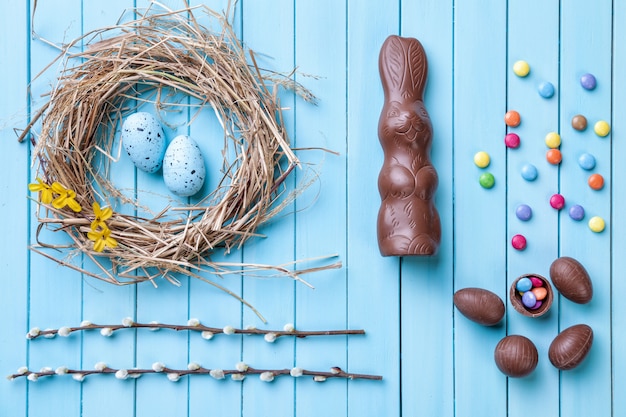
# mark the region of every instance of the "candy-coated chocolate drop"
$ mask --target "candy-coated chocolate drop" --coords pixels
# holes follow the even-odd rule
[[[580,167],[586,170],[591,170],[595,168],[596,162],[595,157],[592,155],[588,153],[584,153],[579,156],[578,161]]]
[[[532,288],[531,292],[534,294],[537,300],[543,300],[547,295],[547,289],[544,287],[534,287],[536,288]]]
[[[514,63],[513,68],[513,72],[519,77],[525,77],[529,74],[530,70],[530,66],[527,62],[522,60],[519,60]]]
[[[551,149],[547,151],[546,155],[546,159],[550,164],[555,165],[559,165],[562,160],[562,155],[559,149]]]
[[[596,122],[594,126],[594,131],[598,136],[602,137],[606,137],[610,132],[610,125],[605,121],[601,120],[597,122]]]
[[[504,141],[507,148],[518,148],[520,145],[520,136],[514,133],[508,133],[505,137]]]
[[[553,208],[558,210],[562,209],[565,205],[565,200],[563,196],[559,194],[555,194],[551,196],[550,200],[550,204]]]
[[[573,220],[578,221],[582,220],[585,216],[585,212],[583,207],[579,205],[575,205],[571,207],[569,211],[569,215]]]
[[[532,211],[531,207],[525,204],[520,204],[516,209],[516,215],[520,220],[524,221],[528,221],[532,216]]]
[[[522,299],[522,303],[523,303],[525,307],[530,308],[534,307],[537,301],[536,297],[533,293],[532,291],[528,291],[523,294]]]
[[[521,172],[522,178],[526,180],[527,181],[533,181],[537,178],[538,174],[537,168],[532,164],[526,164],[522,167]]]
[[[538,87],[538,92],[541,97],[546,98],[550,98],[554,96],[555,90],[555,89],[552,83],[548,82],[542,82]]]
[[[587,90],[592,90],[596,88],[597,82],[595,76],[589,73],[585,73],[587,74],[582,75],[580,81],[582,87]]]
[[[514,235],[511,242],[514,249],[519,250],[524,250],[526,247],[527,243],[526,239],[523,235],[519,234],[515,235]]]
[[[543,303],[541,300],[537,300],[534,306],[529,308],[532,310],[535,310],[539,308],[540,308]]]
[[[515,110],[511,110],[507,112],[506,113],[504,118],[506,126],[515,127],[519,126],[521,122],[521,118],[520,114],[516,111]]]
[[[489,189],[493,187],[495,183],[495,180],[494,175],[488,172],[483,174],[479,177],[479,181],[480,185],[484,188]]]
[[[557,148],[559,147],[561,143],[561,139],[560,135],[556,132],[549,132],[545,137],[545,141],[546,145],[550,148]]]
[[[543,287],[543,281],[540,279],[536,277],[530,277],[530,278],[532,285],[533,288],[539,287]]]
[[[584,131],[587,127],[587,120],[585,116],[578,114],[573,117],[571,123],[572,127],[576,130],[580,131]]]
[[[604,179],[602,175],[596,173],[591,175],[590,175],[588,179],[588,184],[592,189],[596,190],[600,190],[603,188],[604,184]]]
[[[598,233],[602,232],[605,228],[605,221],[599,216],[593,216],[589,221],[588,225],[591,231]]]
[[[516,284],[516,289],[522,293],[529,291],[532,287],[532,282],[528,277],[524,277],[524,278],[519,279]]]
[[[484,151],[478,151],[474,156],[474,162],[477,167],[482,168],[483,168],[487,167],[490,163],[490,157],[488,153]]]

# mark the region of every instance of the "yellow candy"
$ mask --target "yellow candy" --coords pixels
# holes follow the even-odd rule
[[[608,123],[602,120],[597,122],[594,126],[594,130],[597,135],[601,137],[604,137],[608,135],[610,131],[610,127]]]
[[[530,70],[529,64],[525,61],[521,60],[516,62],[515,62],[513,66],[513,71],[517,76],[521,77],[525,77],[529,74]]]
[[[484,168],[487,167],[490,163],[490,157],[488,153],[483,151],[478,151],[474,156],[474,164],[480,168]]]
[[[598,233],[602,232],[605,228],[605,223],[604,221],[601,217],[597,216],[593,216],[589,221],[588,225],[590,229],[591,230],[596,233]]]
[[[561,138],[559,134],[555,132],[549,132],[545,137],[545,142],[548,147],[554,149],[559,147],[561,143]]]

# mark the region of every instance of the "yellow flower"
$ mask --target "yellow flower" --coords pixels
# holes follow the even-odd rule
[[[37,183],[32,183],[28,185],[29,190],[33,192],[39,192],[40,194],[41,202],[45,204],[50,204],[53,200],[53,195],[51,187],[47,184],[42,181],[39,177],[36,177]]]
[[[75,212],[80,212],[82,208],[79,203],[75,200],[76,194],[73,190],[67,189],[64,186],[57,182],[54,182],[51,187],[53,192],[59,195],[52,201],[53,207],[57,209],[61,209],[67,206]]]
[[[93,209],[95,218],[93,222],[92,220],[91,227],[92,231],[96,231],[100,227],[104,229],[107,228],[105,221],[112,217],[113,212],[111,208],[107,207],[101,210],[99,203],[95,202],[93,204]]]
[[[94,250],[97,252],[101,252],[107,247],[114,248],[119,244],[116,240],[110,236],[112,232],[106,226],[98,231],[91,231],[87,234],[89,239],[94,242]]]

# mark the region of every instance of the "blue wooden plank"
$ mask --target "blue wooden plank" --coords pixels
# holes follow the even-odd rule
[[[537,1],[534,5],[520,1],[508,1],[508,54],[506,66],[507,82],[507,109],[515,109],[520,113],[522,120],[520,127],[508,129],[521,137],[521,147],[507,150],[507,201],[506,205],[507,227],[507,286],[522,274],[536,273],[548,278],[549,265],[558,255],[558,227],[559,213],[548,204],[551,195],[558,192],[558,167],[552,166],[547,162],[545,154],[548,149],[543,139],[548,132],[559,131],[559,95],[560,87],[558,83],[559,8],[557,2],[549,5]],[[558,414],[559,405],[558,376],[547,359],[548,347],[557,330],[558,302],[554,303],[549,313],[539,318],[526,317],[516,312],[508,299],[507,334],[522,334],[534,343],[539,353],[539,363],[535,371],[527,378],[509,379],[508,392],[509,416],[522,415],[528,398],[539,395],[545,396],[545,409],[548,414]],[[551,99],[541,98],[536,87],[543,82],[552,82],[558,93]],[[519,60],[526,60],[532,69],[526,77],[515,76],[512,65]],[[535,181],[526,181],[521,175],[522,167],[528,163],[533,164],[540,173]],[[525,222],[518,219],[515,213],[521,203],[531,207],[533,214],[530,220]],[[515,234],[523,234],[527,240],[527,248],[522,251],[514,249],[510,242]],[[541,6],[542,13],[534,12]]]
[[[453,345],[453,318],[451,314],[453,289],[453,129],[452,123],[453,103],[453,61],[452,46],[453,2],[424,1],[420,2],[401,2],[401,35],[414,37],[420,40],[426,51],[429,69],[425,98],[425,104],[430,116],[434,131],[431,159],[439,174],[439,185],[434,201],[441,219],[442,239],[437,255],[431,258],[406,258],[402,261],[401,280],[402,352],[406,352],[402,359],[402,415],[433,415],[450,416],[454,414],[454,403],[445,399],[453,397],[454,388]],[[421,316],[430,318],[420,321]]]
[[[611,265],[611,145],[613,134],[601,139],[593,133],[593,125],[597,120],[611,120],[612,92],[611,84],[612,68],[612,1],[595,2],[593,9],[582,10],[583,2],[564,2],[561,7],[561,130],[565,139],[562,146],[564,161],[561,168],[560,183],[562,193],[571,201],[580,204],[585,208],[586,216],[582,222],[574,222],[562,214],[560,225],[560,254],[575,257],[586,267],[592,279],[594,292],[592,301],[586,305],[578,305],[562,298],[560,305],[560,330],[579,323],[589,324],[594,332],[593,347],[586,361],[577,369],[561,373],[561,413],[571,415],[603,414],[610,415],[612,411],[611,396]],[[597,162],[593,171],[602,174],[606,179],[604,188],[599,191],[592,190],[585,184],[590,173],[580,168],[576,162],[583,151],[594,155]],[[585,114],[590,126],[582,134],[573,130],[570,125],[571,117],[577,113]],[[592,216],[602,216],[608,225],[605,231],[597,234],[590,231],[585,225]],[[579,82],[581,75],[587,72],[594,74],[598,81],[597,87],[592,91],[583,90]],[[587,23],[582,26],[573,22],[583,20]]]
[[[484,288],[498,294],[506,303],[506,214],[503,209],[506,203],[506,154],[502,139],[505,133],[503,118],[506,108],[506,5],[502,3],[486,8],[478,6],[480,2],[456,2],[454,12],[454,108],[453,113],[454,135],[454,290],[470,287]],[[459,416],[506,414],[506,381],[493,362],[494,349],[499,340],[505,336],[505,323],[492,328],[486,328],[471,322],[454,310],[455,413]],[[485,169],[478,169],[473,162],[473,155],[479,151],[486,151],[491,157],[491,164]],[[482,189],[477,180],[486,171],[495,176],[495,186],[491,189]]]
[[[0,235],[4,237],[0,244],[0,250],[3,255],[1,263],[5,278],[0,281],[0,302],[5,312],[0,320],[0,326],[3,330],[0,334],[0,371],[6,374],[13,373],[19,367],[27,364],[27,342],[24,336],[28,329],[28,312],[26,306],[28,298],[28,227],[30,215],[29,202],[25,197],[27,192],[24,179],[28,176],[29,164],[29,143],[18,143],[12,128],[22,126],[27,120],[27,97],[24,90],[28,82],[28,51],[29,43],[28,10],[24,4],[18,2],[4,6],[0,21],[2,32],[0,36],[0,62],[12,64],[0,66],[0,78],[2,82],[3,98],[0,102],[0,141],[3,145],[3,150],[0,154],[0,170],[2,177],[11,180],[2,182],[1,189],[3,199],[0,208],[0,216],[6,220],[0,223]],[[24,380],[0,384],[0,400],[6,412],[12,415],[25,415],[27,406],[27,384]]]
[[[378,56],[380,47],[388,35],[398,32],[400,11],[398,2],[390,2],[383,7],[364,7],[360,1],[349,1],[347,9],[347,141],[348,168],[347,177],[347,261],[348,327],[366,329],[366,337],[352,337],[348,339],[348,362],[351,371],[383,375],[382,383],[373,383],[366,381],[355,381],[348,384],[348,415],[401,415],[400,381],[400,309],[398,304],[400,291],[399,262],[397,258],[381,258],[378,247],[376,233],[376,221],[380,200],[377,188],[377,180],[383,154],[377,136],[377,125],[383,98],[378,69]]]

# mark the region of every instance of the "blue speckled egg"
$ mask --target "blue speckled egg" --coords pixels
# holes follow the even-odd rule
[[[194,140],[186,135],[179,135],[173,139],[166,150],[163,162],[163,175],[164,181],[168,189],[174,194],[184,197],[191,196],[199,192],[203,185],[206,175],[206,170],[204,160],[200,149]]]
[[[161,168],[166,147],[165,135],[162,127],[158,121],[152,114],[144,112],[137,112],[127,117],[122,126],[121,138],[125,150],[136,167],[141,170],[152,174]]]

